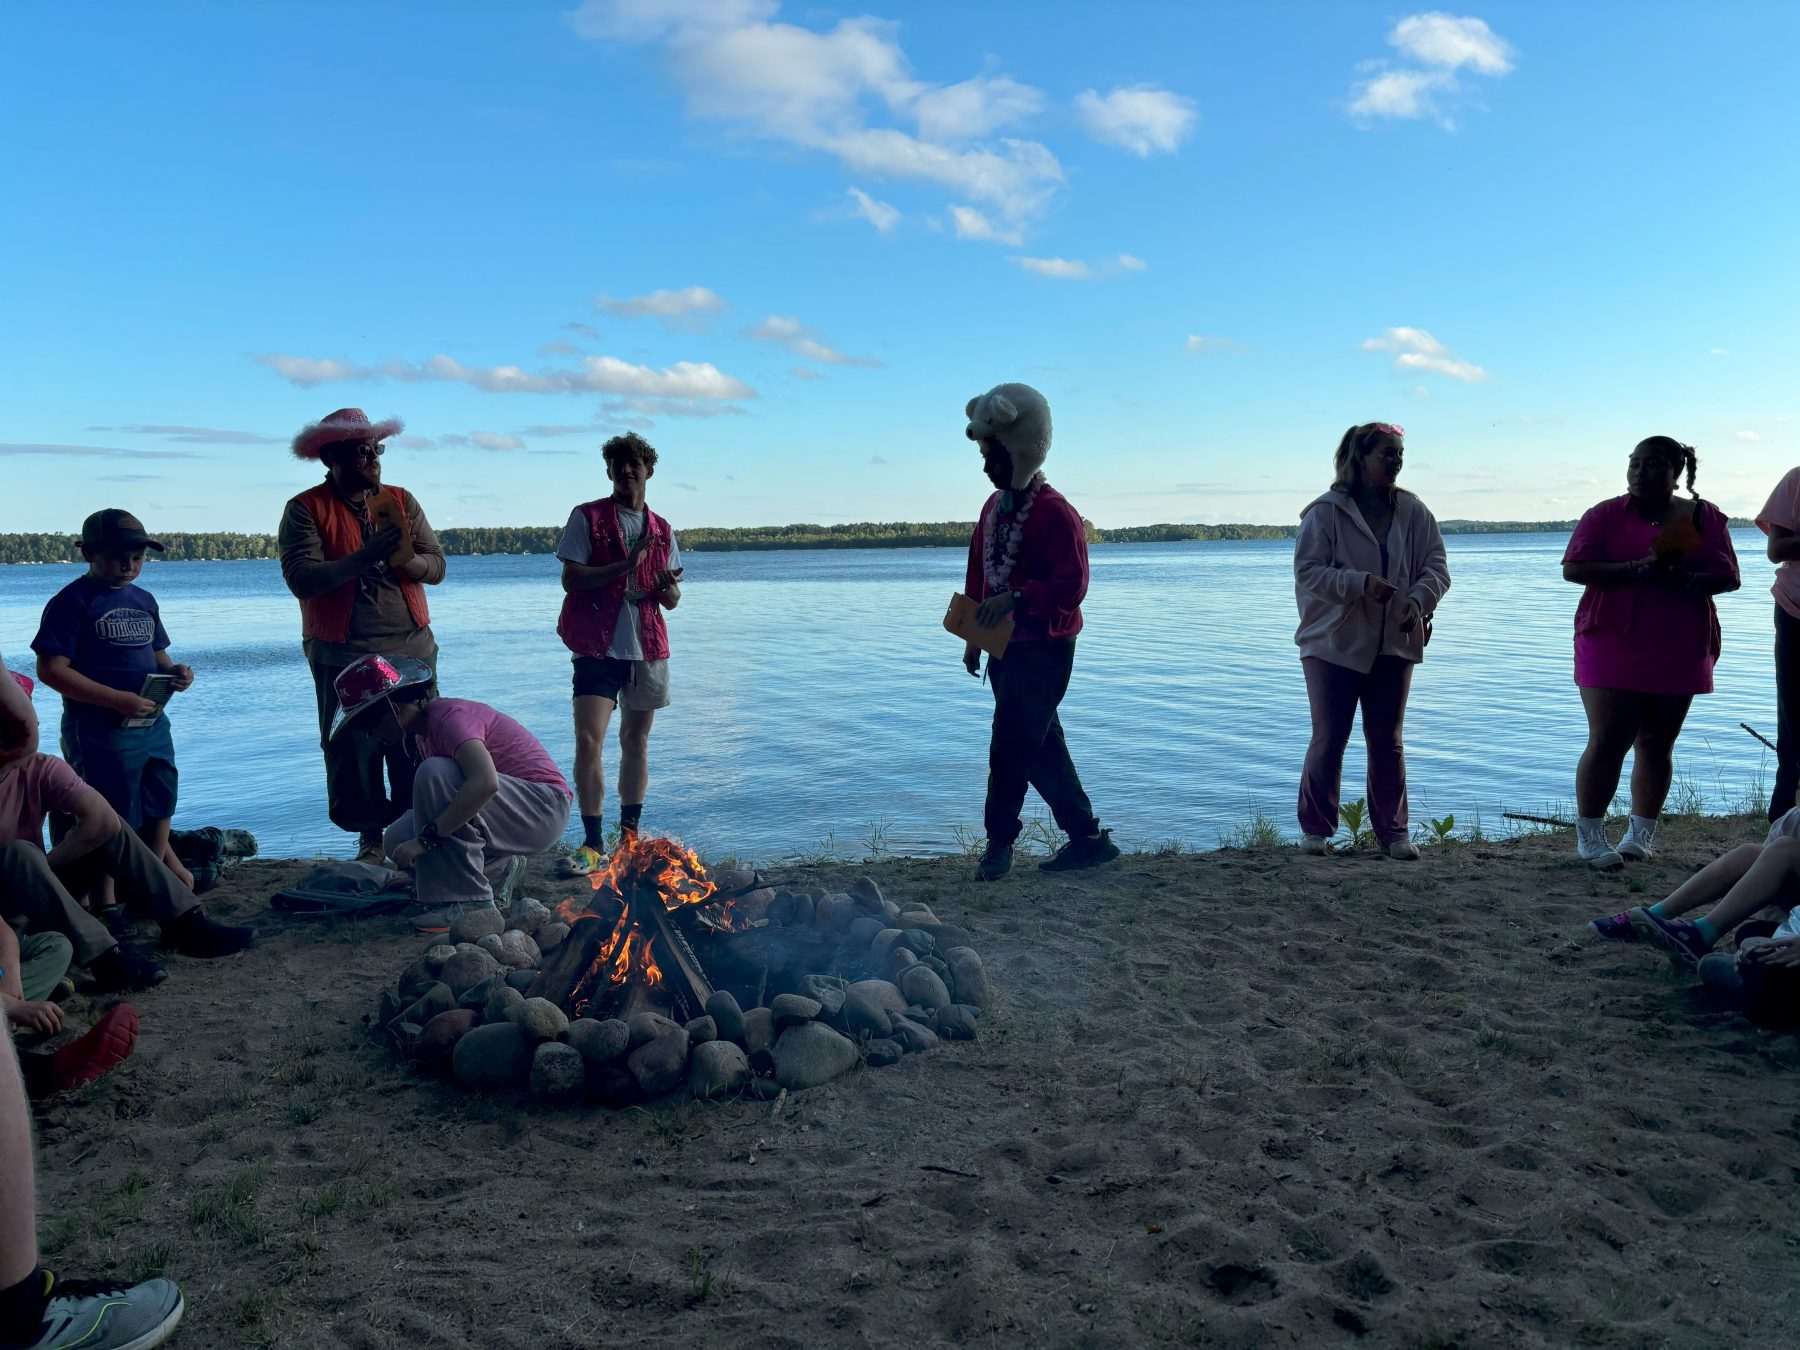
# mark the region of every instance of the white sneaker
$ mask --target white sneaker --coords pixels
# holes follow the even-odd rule
[[[1654,819],[1632,815],[1626,834],[1615,850],[1621,858],[1630,861],[1639,861],[1650,858],[1654,852],[1654,843],[1658,822]]]
[[[1619,852],[1606,841],[1603,820],[1580,818],[1577,824],[1577,856],[1596,870],[1612,870],[1623,866],[1624,860]]]
[[[1299,845],[1300,852],[1304,854],[1318,856],[1328,855],[1331,851],[1329,837],[1312,834],[1304,834]]]
[[[1386,849],[1387,856],[1391,859],[1401,861],[1418,861],[1421,856],[1418,846],[1409,839],[1401,839],[1393,842]]]

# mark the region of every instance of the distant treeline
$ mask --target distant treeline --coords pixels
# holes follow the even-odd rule
[[[821,526],[812,524],[732,528],[699,527],[677,531],[681,546],[688,551],[756,551],[794,549],[965,547],[974,522],[868,523]],[[1295,536],[1298,524],[1164,524],[1100,529],[1084,520],[1090,544],[1283,539]],[[493,554],[553,554],[561,532],[558,526],[531,527],[453,527],[437,532],[447,554],[454,556]],[[162,532],[159,537],[168,549],[162,557],[170,561],[272,559],[278,556],[275,536],[258,534]],[[0,533],[0,563],[60,563],[80,561],[78,536],[59,533]],[[1508,522],[1441,520],[1443,534],[1569,533],[1574,521]],[[1751,527],[1750,519],[1732,518],[1733,527]]]

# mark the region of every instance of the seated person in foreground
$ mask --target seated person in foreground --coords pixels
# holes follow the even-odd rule
[[[1707,984],[1734,993],[1746,1009],[1762,1015],[1800,1015],[1800,807],[1774,821],[1763,844],[1744,844],[1710,863],[1658,904],[1593,919],[1590,925],[1602,938],[1651,942],[1668,952],[1675,961],[1698,971]],[[1766,907],[1787,912],[1782,922],[1744,922]],[[1713,949],[1734,927],[1740,931],[1735,955]],[[1713,901],[1705,917],[1689,921],[1681,916]]]
[[[104,876],[113,879],[120,901],[129,910],[141,910],[160,923],[164,947],[186,955],[205,958],[228,955],[248,947],[254,938],[249,928],[218,924],[206,916],[193,895],[106,802],[62,761],[39,752],[22,758],[0,753],[0,917],[24,921],[33,933],[60,933],[71,941],[74,963],[87,969],[96,991],[104,993],[151,986],[167,976],[154,961],[122,947],[107,929],[73,898]],[[11,708],[0,708],[0,751],[23,744],[30,732]],[[41,846],[45,818],[52,810],[73,817],[75,826],[46,854]]]
[[[89,1084],[127,1059],[136,1043],[138,1015],[129,1003],[113,1005],[84,1035],[56,1049],[33,1052],[34,1044],[54,1039],[65,1030],[65,1015],[54,999],[72,960],[72,944],[60,933],[29,934],[22,940],[4,920],[0,920],[0,1012],[21,1047],[20,1067],[31,1096],[42,1097]]]
[[[570,787],[543,746],[518,722],[486,704],[432,694],[432,670],[423,662],[409,657],[372,655],[358,659],[338,676],[334,686],[342,712],[331,733],[334,738],[352,729],[372,735],[386,745],[403,745],[417,762],[411,807],[388,828],[382,844],[393,863],[416,873],[416,899],[430,911],[412,921],[420,932],[446,932],[462,908],[492,904],[494,896],[484,868],[496,859],[539,853],[559,841],[568,825],[573,798]]]

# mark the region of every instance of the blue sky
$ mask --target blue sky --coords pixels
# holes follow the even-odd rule
[[[1442,517],[1560,518],[1619,491],[1631,443],[1664,432],[1699,446],[1703,494],[1749,512],[1796,458],[1797,107],[1790,83],[1800,5],[1493,4],[1439,11],[1366,4],[778,4],[771,0],[460,3],[18,3],[0,12],[4,187],[0,197],[1,530],[71,529],[97,505],[132,505],[156,528],[272,530],[284,499],[313,479],[285,450],[299,426],[345,404],[409,422],[387,466],[441,524],[549,524],[604,487],[596,446],[616,429],[638,426],[663,452],[652,498],[677,525],[972,517],[986,488],[961,420],[967,398],[1006,378],[1036,383],[1055,410],[1049,478],[1097,522],[1289,520],[1327,480],[1335,441],[1348,423],[1385,418],[1409,427],[1407,480]]]

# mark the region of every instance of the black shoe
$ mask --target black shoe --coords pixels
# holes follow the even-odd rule
[[[1057,872],[1089,869],[1104,865],[1120,857],[1120,849],[1111,841],[1110,830],[1101,830],[1097,835],[1081,838],[1072,838],[1051,858],[1040,864],[1040,871]]]
[[[163,947],[184,955],[203,959],[227,956],[246,949],[254,942],[254,931],[248,927],[222,924],[211,920],[196,906],[167,925],[163,932]]]
[[[92,992],[107,994],[149,989],[165,981],[169,972],[156,962],[125,946],[118,945],[101,954],[88,964]]]
[[[1012,871],[1014,850],[1012,844],[997,844],[990,841],[978,865],[976,876],[979,881],[994,881],[1003,878]]]

